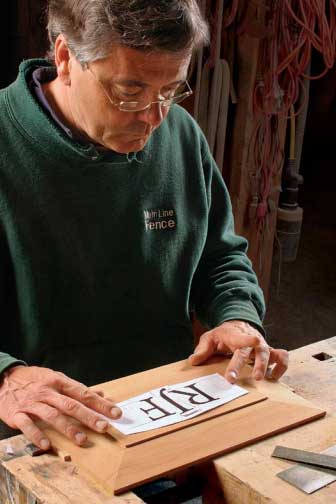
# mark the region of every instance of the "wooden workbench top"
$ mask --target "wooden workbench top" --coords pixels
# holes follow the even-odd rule
[[[310,495],[304,493],[278,478],[276,474],[285,469],[291,467],[294,463],[272,458],[271,454],[276,444],[318,452],[336,444],[336,337],[329,339],[306,346],[290,352],[290,365],[287,373],[281,381],[292,389],[292,396],[290,400],[304,404],[307,399],[315,405],[327,410],[329,414],[324,418],[305,426],[300,427],[288,432],[219,458],[213,461],[223,494],[222,502],[226,504],[330,504],[336,501],[336,482]],[[264,382],[260,388],[266,395],[271,384]],[[276,391],[279,399],[288,401],[280,388]],[[217,499],[216,503],[221,502]]]
[[[21,435],[0,442],[0,504],[139,504],[144,502],[131,492],[118,497],[114,496],[112,490],[99,484],[97,480],[70,462],[64,462],[56,455],[46,454],[33,458],[24,451],[28,441]],[[15,457],[5,453],[10,447],[15,454]]]
[[[335,337],[299,348],[290,352],[290,368],[281,381],[291,388],[298,395],[308,400],[312,403],[326,410],[330,413],[336,413],[336,336]]]

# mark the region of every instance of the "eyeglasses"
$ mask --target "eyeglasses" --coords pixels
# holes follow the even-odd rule
[[[158,100],[149,102],[141,101],[114,101],[110,96],[104,85],[89,66],[89,64],[85,63],[84,69],[89,71],[89,72],[95,79],[98,83],[102,89],[104,93],[112,105],[116,107],[121,111],[126,112],[138,112],[150,109],[153,104],[158,104],[162,107],[169,107],[174,104],[180,103],[187,98],[193,94],[193,92],[188,82],[186,80],[184,85],[188,88],[185,92],[171,96],[168,98],[162,98]]]

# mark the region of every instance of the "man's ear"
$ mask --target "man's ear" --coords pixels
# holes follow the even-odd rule
[[[70,51],[68,47],[67,42],[63,34],[59,34],[55,42],[55,63],[57,71],[58,78],[62,81],[64,85],[71,85],[70,71],[71,63],[70,65],[71,56]]]

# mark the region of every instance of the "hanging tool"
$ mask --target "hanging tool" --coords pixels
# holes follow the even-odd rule
[[[280,198],[280,205],[278,210],[277,223],[277,233],[281,249],[281,258],[283,262],[292,262],[296,260],[299,244],[301,232],[303,216],[303,209],[298,204],[299,183],[302,183],[302,177],[298,174],[298,170],[296,166],[296,119],[294,107],[292,104],[290,115],[290,151],[288,160],[283,171],[283,189]]]
[[[218,120],[223,77],[222,64],[220,59],[221,51],[221,44],[223,20],[223,16],[224,0],[219,0],[217,5],[218,9],[217,18],[217,27],[215,43],[214,64],[214,68],[212,78],[209,105],[209,114],[206,132],[207,139],[212,153],[214,153],[216,135],[218,124]]]
[[[222,69],[222,84],[220,98],[219,114],[218,117],[217,130],[214,155],[217,166],[222,170],[223,166],[224,158],[226,136],[227,126],[228,112],[230,91],[231,75],[229,64],[223,58],[220,62]]]
[[[217,0],[216,11],[216,17],[217,21],[215,38],[212,43],[213,45],[210,57],[204,66],[203,71],[200,70],[203,59],[203,51],[199,52],[198,61],[197,79],[194,108],[194,116],[207,137],[210,149],[219,168],[222,170],[224,159],[225,142],[226,136],[231,77],[230,69],[228,64],[225,60],[220,58],[221,54],[221,46],[223,23],[224,0]],[[201,5],[201,9],[205,14],[206,2],[202,0]],[[210,76],[212,68],[213,69],[210,87]]]

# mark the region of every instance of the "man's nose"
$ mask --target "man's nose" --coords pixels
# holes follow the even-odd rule
[[[148,124],[153,128],[157,128],[160,125],[167,114],[168,110],[167,107],[163,107],[160,103],[154,102],[151,106],[144,110],[139,112],[139,119],[140,119]]]

